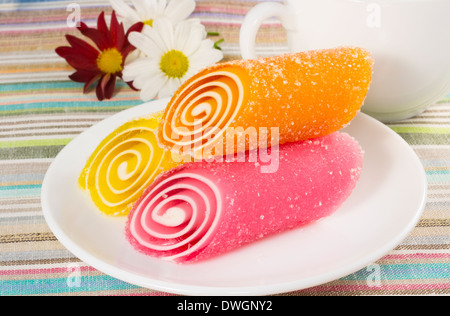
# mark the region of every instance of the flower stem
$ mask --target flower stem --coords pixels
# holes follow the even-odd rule
[[[220,44],[225,41],[224,40],[223,38],[221,39],[217,40],[219,41],[214,42],[214,46],[212,46],[216,49],[221,50],[223,49],[218,45]],[[218,36],[221,35],[217,32],[207,32],[207,36]]]
[[[214,48],[219,50],[223,50],[222,49],[219,45],[220,44],[225,41],[224,40],[223,38],[219,40],[214,43]]]

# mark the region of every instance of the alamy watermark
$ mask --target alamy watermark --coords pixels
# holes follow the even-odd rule
[[[67,286],[70,288],[77,288],[81,287],[81,269],[79,264],[77,263],[70,263],[66,268],[67,273],[68,271],[68,276],[66,282]]]
[[[274,173],[278,171],[279,165],[279,127],[245,127],[229,127],[222,129],[215,127],[210,127],[203,129],[200,123],[195,125],[193,134],[187,127],[177,127],[177,133],[172,132],[170,139],[175,141],[171,149],[172,155],[172,159],[177,162],[201,161],[200,160],[211,162],[227,162],[231,161],[241,163],[253,163],[260,168],[260,173]]]
[[[366,23],[369,28],[381,28],[382,18],[382,12],[381,5],[377,3],[369,3],[366,8],[366,10],[368,13],[367,20],[366,18]]]
[[[380,287],[381,285],[381,267],[379,264],[375,264],[375,263],[366,267],[366,271],[371,273],[367,276],[366,282],[368,287]]]
[[[66,10],[68,12],[70,12],[66,20],[66,23],[68,27],[79,27],[81,24],[81,8],[79,4],[77,3],[71,3],[67,5]]]

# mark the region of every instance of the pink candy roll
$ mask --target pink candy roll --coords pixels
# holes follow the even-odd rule
[[[347,134],[337,132],[320,138],[273,147],[263,151],[246,153],[245,162],[234,161],[230,162],[193,162],[182,165],[160,175],[147,189],[131,210],[126,228],[126,234],[129,241],[137,250],[150,256],[159,257],[179,263],[193,262],[213,257],[267,236],[310,223],[329,215],[336,211],[349,196],[357,183],[362,169],[363,153],[357,141]],[[266,168],[266,172],[261,172],[263,167],[270,164],[273,168]],[[256,155],[260,161],[253,160]]]

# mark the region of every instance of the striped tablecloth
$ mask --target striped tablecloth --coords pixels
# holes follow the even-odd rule
[[[122,110],[142,103],[137,93],[123,84],[111,101],[97,102],[94,93],[82,94],[80,84],[69,81],[67,77],[72,71],[54,51],[55,47],[65,44],[64,34],[78,35],[74,29],[67,26],[67,5],[74,1],[62,1],[0,0],[0,295],[165,295],[169,294],[125,283],[105,274],[82,262],[61,245],[51,232],[44,219],[40,202],[41,184],[47,169],[56,155],[69,141],[94,124]],[[427,204],[422,217],[413,231],[400,245],[370,266],[338,280],[312,288],[284,294],[289,295],[323,295],[450,294],[450,95],[418,116],[389,126],[409,143],[423,163],[429,184]],[[227,60],[240,58],[238,43],[239,29],[245,13],[259,1],[241,0],[197,0],[197,6],[193,15],[201,19],[208,31],[218,32],[225,40],[221,46]],[[259,55],[275,55],[286,51],[285,32],[275,19],[264,24],[258,36]],[[110,12],[111,8],[108,0],[77,0],[83,21],[91,25],[102,10]],[[80,277],[77,286],[70,285],[70,274],[76,270]],[[375,267],[379,272],[379,283],[367,282]]]

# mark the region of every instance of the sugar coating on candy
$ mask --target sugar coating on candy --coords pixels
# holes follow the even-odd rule
[[[158,174],[180,164],[172,159],[171,153],[163,150],[157,145],[155,130],[162,116],[161,112],[127,122],[103,139],[89,158],[79,177],[79,184],[81,188],[88,191],[92,200],[100,211],[108,215],[116,216],[127,215],[132,205],[140,196],[144,190]]]
[[[162,146],[169,150],[188,152],[194,155],[208,156],[210,148],[221,141],[225,143],[224,130],[230,127],[256,128],[254,129],[275,127],[279,128],[279,144],[323,136],[339,130],[351,121],[360,110],[370,85],[373,66],[373,60],[369,51],[356,47],[340,47],[338,48],[287,54],[250,60],[237,60],[209,66],[183,84],[177,91],[166,108],[158,133],[158,140]],[[243,140],[247,149],[257,148],[259,144]],[[225,153],[235,152],[238,145],[223,149]],[[274,145],[268,142],[267,146]]]
[[[290,143],[268,149],[278,154],[270,156],[278,160],[278,166],[273,172],[261,173],[261,166],[272,163],[265,160],[251,161],[249,152],[244,162],[238,162],[236,157],[230,157],[231,162],[198,162],[182,165],[161,174],[134,205],[130,213],[126,227],[126,235],[131,244],[139,251],[151,256],[160,257],[180,263],[194,262],[216,256],[264,237],[307,224],[330,215],[340,207],[352,192],[359,178],[362,169],[363,153],[357,141],[347,134],[337,132],[315,139]]]

